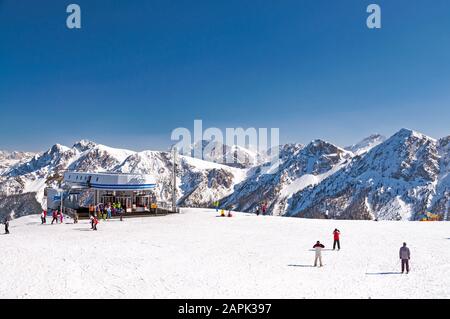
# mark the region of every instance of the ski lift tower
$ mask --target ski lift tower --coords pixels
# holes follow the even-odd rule
[[[448,221],[448,216],[450,208],[450,191],[448,190],[445,191],[445,196],[447,200],[445,213],[444,216],[444,221]]]

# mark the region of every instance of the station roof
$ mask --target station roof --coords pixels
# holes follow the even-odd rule
[[[69,184],[72,186],[84,187],[101,190],[118,190],[125,191],[127,190],[131,191],[148,190],[156,187],[156,181],[154,177],[150,175],[140,174],[116,173],[107,172],[103,173],[78,172],[76,171],[68,171],[64,173],[64,182]]]

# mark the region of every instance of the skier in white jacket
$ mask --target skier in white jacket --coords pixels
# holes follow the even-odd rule
[[[314,244],[313,249],[315,249],[315,256],[314,267],[318,266],[317,265],[317,261],[321,262],[320,263],[320,267],[322,267],[323,266],[322,261],[322,257],[321,252],[324,247],[325,249],[325,246],[318,241],[317,241],[315,245]]]

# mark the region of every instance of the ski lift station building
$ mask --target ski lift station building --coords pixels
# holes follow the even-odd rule
[[[121,207],[125,209],[125,214],[142,213],[146,213],[154,212],[156,207],[159,211],[175,212],[177,208],[171,207],[165,203],[157,202],[154,192],[156,185],[156,181],[154,177],[150,175],[140,174],[106,173],[91,173],[71,171],[66,171],[63,177],[63,191],[52,190],[48,190],[47,195],[47,205],[50,210],[56,207],[61,207],[61,201],[64,207],[80,211],[88,209],[79,203],[84,201],[80,197],[89,194],[88,205],[85,206],[97,206],[101,204],[116,203],[120,203]]]

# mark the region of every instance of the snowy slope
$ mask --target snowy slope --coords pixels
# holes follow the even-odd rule
[[[314,220],[240,214],[232,218],[217,218],[213,210],[183,209],[181,214],[161,217],[127,219],[123,222],[113,220],[100,223],[97,232],[90,231],[87,220],[78,224],[50,225],[39,226],[39,216],[34,215],[11,221],[11,235],[0,235],[2,280],[0,280],[0,298],[240,298],[450,298],[450,263],[450,232],[447,223],[348,221]],[[411,250],[411,274],[399,275],[398,249],[405,240]],[[316,240],[321,240],[326,246],[323,256],[324,268],[312,268],[314,253],[311,249]],[[342,251],[328,251],[332,243],[332,230],[337,227],[341,230]]]

